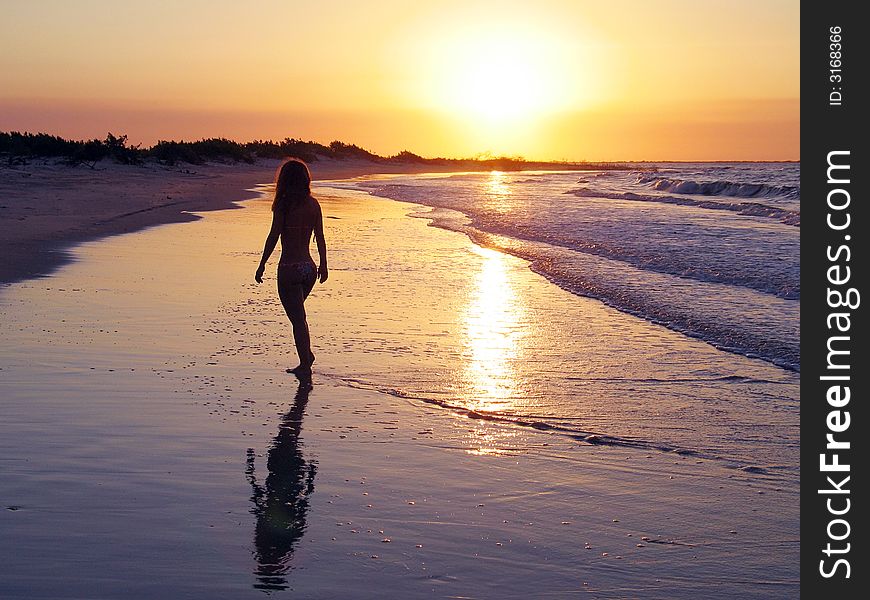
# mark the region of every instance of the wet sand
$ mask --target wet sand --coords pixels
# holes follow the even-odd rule
[[[708,346],[558,289],[513,257],[480,251],[462,235],[428,227],[425,220],[406,216],[417,207],[347,192],[320,190],[331,251],[328,284],[316,286],[308,305],[317,361],[311,390],[282,371],[295,362],[290,329],[274,294],[274,258],[262,287],[252,280],[269,219],[268,200],[251,200],[241,210],[208,212],[200,221],[165,225],[71,248],[73,260],[49,278],[21,282],[0,290],[3,347],[0,351],[0,387],[5,415],[0,426],[0,565],[0,596],[11,598],[263,597],[264,588],[304,598],[462,597],[471,598],[564,598],[582,594],[597,598],[791,598],[798,595],[798,489],[795,481],[761,475],[693,456],[591,443],[453,411],[377,389],[377,372],[386,364],[426,370],[441,353],[438,337],[450,341],[461,335],[455,303],[473,306],[482,277],[493,267],[524,293],[529,305],[544,304],[556,313],[583,314],[588,365],[627,375],[688,358]],[[503,385],[472,365],[444,373],[445,381]],[[613,351],[624,337],[644,341],[630,357]],[[758,369],[757,361],[730,356],[735,371]]]
[[[159,224],[197,220],[193,212],[234,208],[234,202],[254,195],[244,193],[257,185],[272,182],[279,160],[262,160],[250,165],[244,163],[165,166],[154,163],[131,166],[102,161],[93,168],[64,166],[53,160],[37,161],[26,166],[0,167],[0,253],[5,257],[0,264],[0,284],[48,274],[70,260],[69,249],[76,243],[139,230]],[[437,167],[400,163],[321,159],[310,164],[312,175],[317,180],[339,179],[377,173],[413,173],[437,170]]]

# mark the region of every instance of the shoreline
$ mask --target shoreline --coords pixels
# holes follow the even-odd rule
[[[0,266],[0,285],[49,275],[74,259],[72,249],[79,244],[163,224],[195,220],[199,218],[189,212],[228,209],[245,196],[247,190],[268,180],[275,168],[271,166],[236,166],[210,165],[203,167],[171,168],[155,165],[127,166],[104,162],[92,169],[49,164],[0,169],[0,250],[7,258]]]
[[[246,163],[191,165],[170,167],[154,163],[139,165],[122,165],[107,161],[98,162],[94,169],[64,166],[50,160],[18,167],[0,167],[0,251],[6,258],[0,265],[0,286],[50,274],[73,259],[72,248],[81,243],[132,232],[163,224],[191,221],[202,218],[192,213],[237,208],[237,203],[256,196],[255,188],[273,181],[276,169],[283,161],[276,159],[262,159],[253,164]],[[321,159],[309,165],[313,181],[340,180],[368,175],[455,172],[456,167],[352,160]]]

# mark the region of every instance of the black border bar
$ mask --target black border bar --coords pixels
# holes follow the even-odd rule
[[[866,276],[870,259],[866,242],[870,226],[867,213],[868,145],[868,103],[864,78],[868,73],[867,40],[870,35],[870,24],[858,17],[860,2],[801,2],[801,288],[801,588],[804,598],[846,599],[866,597],[868,573],[866,518],[868,489],[867,460],[870,431],[866,407],[870,364],[866,358],[868,350]]]

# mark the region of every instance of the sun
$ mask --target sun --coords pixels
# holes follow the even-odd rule
[[[441,39],[428,64],[429,84],[423,87],[425,102],[437,110],[472,121],[480,121],[496,124],[528,120],[547,115],[565,108],[577,100],[576,68],[570,77],[566,62],[566,53],[546,37],[535,32],[515,27],[457,31]]]
[[[396,110],[415,115],[424,121],[433,145],[453,148],[468,155],[530,156],[540,152],[554,139],[563,135],[561,123],[571,122],[578,115],[598,110],[610,98],[611,88],[608,77],[601,70],[601,56],[608,46],[606,41],[587,25],[554,21],[551,16],[537,9],[516,7],[510,10],[493,11],[470,6],[461,10],[440,10],[422,13],[382,43],[384,60],[391,61],[393,72],[382,79],[380,85]]]
[[[475,117],[498,120],[532,115],[548,109],[548,94],[554,91],[547,80],[545,69],[534,64],[532,57],[524,53],[519,49],[505,43],[489,43],[468,54],[462,64],[458,65],[455,73],[445,79],[445,100],[447,105]]]

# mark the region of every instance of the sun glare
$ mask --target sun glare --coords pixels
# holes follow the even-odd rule
[[[460,30],[449,33],[435,43],[430,54],[427,80],[417,91],[423,98],[423,102],[437,110],[473,123],[506,124],[533,120],[581,103],[575,68],[573,77],[566,76],[569,66],[568,61],[576,62],[578,55],[540,33],[517,26],[507,27],[493,27],[487,30]]]
[[[465,339],[467,343],[467,368],[464,375],[469,393],[466,401],[473,410],[490,412],[508,409],[513,406],[517,393],[517,378],[516,365],[521,359],[521,339],[525,336],[522,327],[518,326],[525,319],[525,310],[521,298],[516,294],[513,281],[504,255],[494,250],[476,246],[472,249],[483,259],[475,278],[475,288],[465,313]]]
[[[523,54],[519,49],[503,44],[488,44],[469,55],[467,61],[455,72],[446,87],[446,102],[455,108],[478,117],[497,119],[514,118],[528,115],[547,108],[547,99],[552,87],[544,76],[544,71],[534,65],[530,57]]]

